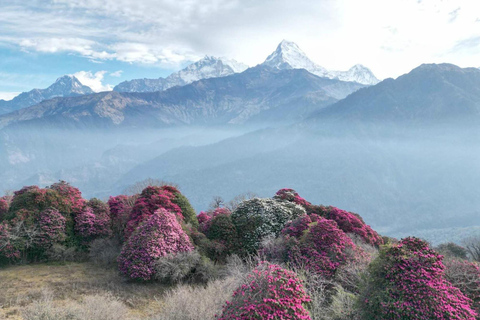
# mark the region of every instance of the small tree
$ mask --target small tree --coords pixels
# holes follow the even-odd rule
[[[480,262],[480,236],[474,236],[467,238],[462,241],[464,246],[471,258],[475,261]]]

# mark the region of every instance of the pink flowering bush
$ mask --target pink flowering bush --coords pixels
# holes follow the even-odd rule
[[[81,193],[79,189],[72,186],[68,183],[64,181],[59,182],[51,185],[48,189],[56,191],[60,196],[63,204],[64,210],[73,215],[73,218],[77,214],[81,212],[86,204],[86,200],[84,200]]]
[[[135,230],[140,223],[155,213],[154,212],[161,208],[173,213],[176,215],[178,219],[183,220],[182,212],[180,207],[172,201],[175,196],[171,191],[171,189],[153,186],[146,187],[137,199],[129,217],[129,220],[125,232],[125,237],[128,238]]]
[[[349,262],[355,258],[355,253],[361,255],[360,249],[356,247],[350,238],[340,229],[335,221],[326,219],[322,219],[310,224],[307,229],[299,239],[299,244],[291,248],[289,253],[290,259],[295,265],[302,266],[306,269],[314,273],[319,274],[327,278],[332,278],[339,267]]]
[[[183,230],[175,215],[160,207],[155,213],[144,220],[126,242],[118,259],[119,269],[122,273],[131,279],[148,281],[152,279],[155,275],[155,260],[160,257],[175,253],[192,251],[194,248],[187,235]]]
[[[87,243],[97,238],[106,237],[111,236],[110,217],[105,213],[100,211],[97,215],[92,208],[86,207],[81,213],[76,216],[75,221],[75,231],[78,236],[81,237],[83,244]]]
[[[362,289],[359,304],[365,319],[381,319],[404,320],[408,319],[427,320],[435,319],[440,320],[447,320],[465,319],[474,320],[477,315],[471,306],[472,301],[465,296],[461,291],[445,279],[445,268],[442,262],[442,256],[429,248],[427,243],[414,237],[410,237],[402,240],[397,244],[381,249],[379,256],[370,264],[367,282]]]
[[[284,269],[277,265],[262,262],[259,266],[252,271],[247,277],[246,283],[240,286],[233,294],[232,300],[226,302],[221,315],[216,318],[220,320],[271,319],[285,319],[300,320],[298,319],[310,320],[311,318],[305,306],[311,299],[305,292],[302,282],[294,272]]]
[[[41,212],[36,218],[36,222],[38,230],[38,233],[35,238],[35,246],[40,249],[47,249],[54,245],[54,244],[63,242],[66,238],[66,220],[64,216],[56,209],[51,208]]]
[[[353,233],[361,237],[366,243],[377,246],[383,244],[383,239],[368,225],[366,225],[360,217],[352,213],[339,209],[335,207],[328,207],[324,216],[325,218],[336,221],[340,229],[347,233]]]
[[[306,215],[299,217],[294,220],[287,223],[285,227],[282,231],[281,234],[299,238],[303,235],[304,231],[308,229],[310,224],[312,223],[320,220],[320,216],[313,214],[311,215]]]

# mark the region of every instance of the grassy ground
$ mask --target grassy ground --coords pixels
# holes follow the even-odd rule
[[[0,319],[21,319],[20,310],[35,301],[41,299],[47,291],[53,295],[55,303],[59,305],[68,301],[79,301],[85,296],[98,294],[102,295],[109,294],[119,298],[128,308],[128,319],[143,319],[148,318],[158,312],[161,305],[158,301],[167,288],[157,283],[143,284],[127,282],[115,269],[105,269],[86,262],[84,263],[49,264],[37,264],[21,266],[14,266],[0,269]]]

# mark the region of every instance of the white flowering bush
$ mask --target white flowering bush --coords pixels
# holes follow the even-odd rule
[[[262,239],[266,237],[277,237],[288,222],[298,217],[307,214],[304,208],[294,203],[272,199],[253,198],[242,202],[234,211],[231,216],[233,223],[236,227],[241,244],[242,250],[246,253],[253,253],[257,250]]]

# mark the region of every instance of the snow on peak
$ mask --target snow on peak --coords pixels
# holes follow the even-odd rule
[[[198,80],[211,78],[227,76],[235,73],[242,72],[249,67],[234,60],[219,58],[207,55],[200,60],[175,73],[172,74],[165,79],[173,85],[184,85]]]
[[[336,79],[344,81],[351,81],[367,85],[373,85],[379,82],[379,81],[370,70],[362,65],[358,64],[354,66],[347,71],[330,71],[310,60],[306,54],[300,49],[296,43],[286,40],[282,40],[273,53],[269,55],[263,64],[270,67],[281,69],[305,69],[311,73],[321,77],[326,77],[332,79]]]

